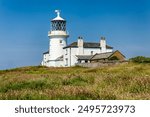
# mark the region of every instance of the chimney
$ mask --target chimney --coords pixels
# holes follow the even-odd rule
[[[78,47],[78,53],[76,54],[80,55],[83,55],[83,43],[84,45],[83,38],[82,37],[78,37],[77,45]]]
[[[79,36],[78,39],[78,47],[83,47],[83,38]]]
[[[105,37],[101,37],[100,44],[102,54],[103,53],[107,52],[106,51],[106,42]]]

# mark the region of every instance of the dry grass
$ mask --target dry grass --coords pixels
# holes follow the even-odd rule
[[[150,64],[140,64],[130,63],[128,64],[124,64],[116,66],[109,67],[95,68],[84,68],[80,67],[64,68],[50,68],[38,66],[34,67],[30,67],[18,68],[10,70],[6,70],[0,71],[0,99],[34,99],[73,99],[109,99],[150,99]]]

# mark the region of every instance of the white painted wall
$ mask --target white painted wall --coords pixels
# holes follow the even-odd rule
[[[62,38],[58,37],[60,38],[51,38],[50,41],[50,45],[49,43],[50,48],[49,46],[50,56],[50,60],[54,60],[63,55],[63,47],[67,46],[66,45],[66,38]]]
[[[58,67],[64,67],[64,61],[55,61],[55,66]]]
[[[78,63],[77,59],[79,59],[75,56],[77,55],[81,55],[78,53],[79,52],[79,48],[68,48],[64,49],[64,66],[73,66],[77,63]],[[102,50],[99,48],[83,48],[83,54],[82,55],[91,55],[91,51],[93,51],[93,55],[97,53],[102,53]],[[106,52],[111,52],[114,50],[110,49],[106,49],[105,53]],[[65,62],[69,61],[68,62],[68,63]]]
[[[64,55],[63,61],[64,59],[64,66],[70,66],[70,59],[71,61],[70,56],[71,58],[70,53],[70,48],[66,48],[66,50],[65,48],[63,53],[64,53],[63,57]]]
[[[49,56],[49,65],[47,66],[52,66],[57,67],[64,66],[64,61],[57,61],[56,59],[63,55],[64,53],[64,52],[63,48],[67,46],[67,39],[69,35],[68,35],[66,31],[51,31],[47,33],[49,34],[48,35],[50,39],[49,44],[49,53],[50,51]]]
[[[78,52],[78,48],[67,48],[65,49],[64,50],[65,54],[64,55],[65,66],[74,66],[75,64],[76,62],[77,64],[77,57],[76,56]],[[66,63],[66,61],[67,59],[68,63]],[[67,53],[66,54],[66,52],[67,52]]]
[[[100,48],[84,48],[84,55],[92,55],[91,51],[92,53],[93,51],[93,55],[97,53],[101,53],[101,52]]]
[[[79,50],[78,49],[80,48],[67,48],[62,50],[64,51],[61,53],[60,54],[64,56],[63,61],[54,61],[49,59],[49,54],[47,54],[43,55],[43,58],[42,65],[48,66],[51,67],[49,66],[60,67],[66,67],[75,66],[76,63],[78,63],[76,55],[80,55],[78,54]],[[91,51],[93,51],[93,55],[97,53],[102,53],[102,49],[101,51],[100,48],[83,48],[83,55],[91,55]],[[114,50],[110,49],[106,49],[106,52],[111,52]],[[57,51],[57,48],[56,49]],[[48,61],[50,62],[47,62]]]
[[[49,54],[48,52],[47,54],[43,54],[43,59],[41,63],[43,66],[48,66]]]
[[[114,50],[112,49],[106,49],[106,52],[112,52]]]

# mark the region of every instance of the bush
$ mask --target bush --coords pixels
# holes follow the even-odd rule
[[[129,59],[130,61],[138,63],[150,63],[150,58],[148,57],[140,56],[139,56]]]

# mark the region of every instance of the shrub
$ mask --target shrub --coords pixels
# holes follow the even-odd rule
[[[133,62],[140,63],[150,63],[150,58],[148,57],[140,56],[138,56],[136,57],[128,59]]]

